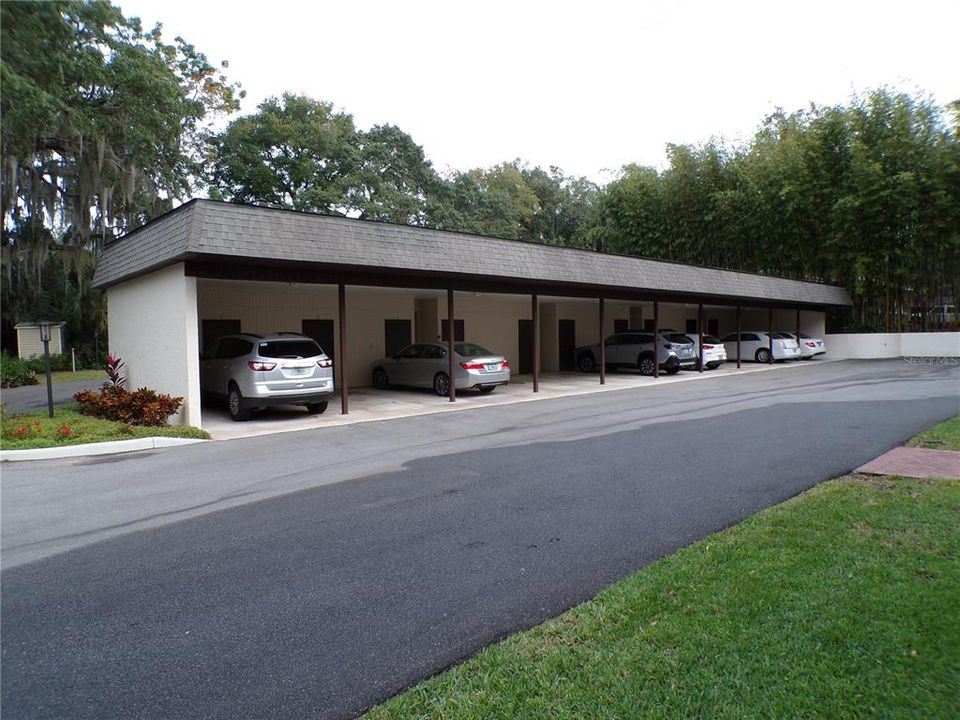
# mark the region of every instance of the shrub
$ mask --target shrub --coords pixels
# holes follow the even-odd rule
[[[27,385],[35,385],[40,382],[35,373],[30,367],[29,362],[16,357],[3,354],[0,357],[0,387],[5,388],[9,388]]]
[[[184,398],[161,394],[147,388],[141,388],[132,393],[120,386],[105,385],[101,391],[86,391],[75,394],[74,398],[80,405],[80,413],[87,415],[125,423],[130,425],[151,426],[161,426],[166,425],[168,417],[176,412],[182,404]]]
[[[69,371],[73,369],[71,356],[68,354],[52,354],[50,357],[50,366],[51,372]],[[43,355],[30,358],[24,361],[31,370],[37,374],[41,374],[45,373],[45,367]]]
[[[122,372],[125,365],[124,361],[118,357],[108,353],[106,357],[106,370],[109,386],[116,388],[124,387],[125,381]]]

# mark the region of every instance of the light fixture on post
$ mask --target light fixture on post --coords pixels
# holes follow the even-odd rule
[[[52,390],[52,382],[50,362],[49,345],[51,337],[51,323],[48,321],[40,321],[40,337],[43,344],[44,352],[44,361],[46,378],[48,410],[49,418],[54,418],[54,410]]]

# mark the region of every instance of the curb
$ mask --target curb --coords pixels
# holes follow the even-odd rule
[[[235,437],[220,438],[214,437],[209,440],[159,437],[141,438],[129,440],[82,444],[60,447],[23,450],[0,450],[0,463],[22,461],[58,459],[126,453],[212,441],[223,441],[291,432],[311,430],[328,427],[339,427],[356,424],[466,410],[473,410],[532,401],[544,400],[602,392],[628,390],[634,386],[595,385],[554,396],[546,394],[542,396],[531,395],[488,406],[432,408],[423,412],[403,413],[386,417],[356,417],[311,427],[271,428]],[[661,384],[711,378],[709,372],[681,377],[677,376],[660,378]],[[740,372],[762,372],[776,369],[777,365],[759,365],[742,368]],[[813,363],[805,363],[796,367],[814,367]],[[823,358],[820,363],[836,360]]]
[[[0,451],[0,462],[9,462],[35,460],[56,459],[126,453],[161,448],[206,442],[200,439],[159,437],[149,437],[126,440],[81,444],[59,447]]]

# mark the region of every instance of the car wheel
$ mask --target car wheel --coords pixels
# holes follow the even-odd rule
[[[765,364],[770,362],[771,356],[769,349],[765,348],[760,348],[756,353],[755,359],[759,363],[763,363]]]
[[[655,374],[655,361],[651,355],[642,355],[638,357],[637,365],[640,371],[641,375],[651,376]]]
[[[228,393],[228,409],[230,416],[233,421],[244,421],[250,418],[250,410],[247,406],[242,394],[236,385],[231,384]]]
[[[671,366],[666,368],[666,373],[669,375],[675,375],[680,372],[681,368],[678,364],[675,366]]]
[[[440,372],[434,378],[433,383],[433,387],[437,395],[443,397],[448,396],[450,391],[450,386],[448,374]]]
[[[386,389],[389,385],[389,380],[387,374],[383,369],[378,367],[379,368],[374,369],[372,376],[372,383],[375,388],[381,390]]]
[[[305,406],[309,414],[315,415],[324,413],[328,406],[328,402],[326,401],[316,403],[310,403]]]
[[[578,357],[577,364],[579,371],[586,373],[593,372],[596,367],[596,363],[591,352],[585,352]]]
[[[496,386],[483,386],[479,388],[479,392],[486,394],[492,393],[495,389]]]

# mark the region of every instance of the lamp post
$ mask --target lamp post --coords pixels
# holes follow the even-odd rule
[[[54,412],[49,347],[51,323],[43,320],[40,324],[40,334],[44,349],[44,361],[46,378],[47,394],[47,399],[49,418],[54,418]]]

